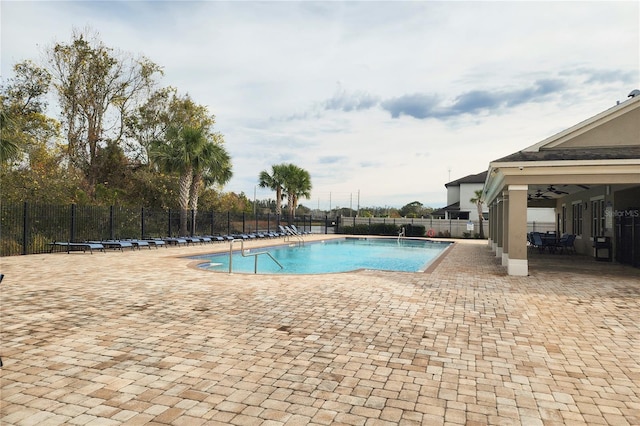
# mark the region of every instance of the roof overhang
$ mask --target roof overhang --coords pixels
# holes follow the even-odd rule
[[[490,162],[489,172],[485,181],[484,192],[485,203],[491,203],[509,185],[591,185],[614,184],[640,184],[640,159],[630,159],[592,160],[560,161],[512,162]]]

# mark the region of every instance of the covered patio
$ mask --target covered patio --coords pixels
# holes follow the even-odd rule
[[[485,201],[489,207],[489,245],[510,275],[528,275],[527,207],[550,207],[555,209],[556,225],[556,239],[565,234],[575,235],[575,249],[578,254],[592,255],[594,241],[601,239],[610,242],[611,258],[636,266],[640,265],[640,192],[640,96],[632,98],[583,122],[523,150],[491,162],[484,188]]]

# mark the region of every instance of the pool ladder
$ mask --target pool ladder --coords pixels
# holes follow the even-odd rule
[[[284,236],[284,242],[293,241],[290,239],[295,238],[297,239],[297,244],[300,246],[305,244],[305,240],[304,239],[301,235],[297,234],[288,234]]]
[[[254,256],[254,274],[257,274],[258,262],[258,257],[261,255],[266,255],[270,257],[281,269],[285,269],[268,251],[254,252],[252,253],[248,251],[245,254],[244,245],[244,240],[237,240],[235,239],[230,241],[229,260],[229,274],[233,273],[232,272],[232,266],[233,244],[236,241],[240,241],[241,247],[240,252],[243,257],[249,257]]]
[[[397,242],[400,243],[402,239],[406,238],[405,237],[405,229],[406,228],[402,227],[398,235]]]

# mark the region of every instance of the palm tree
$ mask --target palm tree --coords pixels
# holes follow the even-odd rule
[[[266,170],[259,173],[259,186],[262,188],[267,188],[276,191],[275,210],[276,215],[281,216],[281,207],[283,196],[283,191],[285,180],[285,176],[287,168],[287,164],[282,164],[278,165],[272,165],[271,175]]]
[[[179,189],[178,202],[180,210],[180,235],[187,235],[187,217],[190,199],[190,195],[194,174],[195,167],[199,167],[203,164],[199,159],[207,143],[206,132],[202,127],[191,127],[193,126],[178,127],[172,126],[167,130],[165,143],[160,143],[155,147],[153,155],[160,166],[169,172],[174,172],[179,174]]]
[[[4,163],[12,159],[17,158],[21,150],[16,138],[14,137],[15,129],[14,121],[10,119],[7,113],[4,109],[4,104],[3,107],[0,111],[0,129],[3,129],[0,133],[0,163]]]
[[[470,202],[475,204],[477,208],[478,215],[479,221],[479,237],[484,240],[483,221],[483,207],[482,207],[484,203],[483,192],[482,190],[476,190],[474,193],[474,197],[470,199]]]
[[[310,174],[305,170],[293,164],[289,164],[286,166],[285,179],[285,190],[287,195],[288,201],[289,221],[293,220],[298,202],[300,197],[310,198],[311,182]]]
[[[221,134],[214,134],[211,141],[207,141],[199,152],[193,157],[193,174],[189,196],[189,207],[193,212],[193,225],[195,228],[195,219],[197,215],[197,209],[199,193],[203,183],[207,186],[218,184],[223,185],[231,179],[232,175],[231,159],[228,153],[222,144],[223,140]]]

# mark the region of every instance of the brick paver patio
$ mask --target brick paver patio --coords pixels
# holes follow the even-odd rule
[[[382,425],[405,424],[493,425],[640,424],[640,271],[583,257],[532,255],[530,277],[509,277],[485,243],[459,242],[430,274],[363,272],[308,276],[273,276],[231,275],[194,270],[179,256],[224,248],[223,244],[130,252],[54,254],[1,258],[0,271],[7,276],[0,287],[1,316],[0,351],[4,365],[0,371],[0,425],[224,424],[247,425]]]

